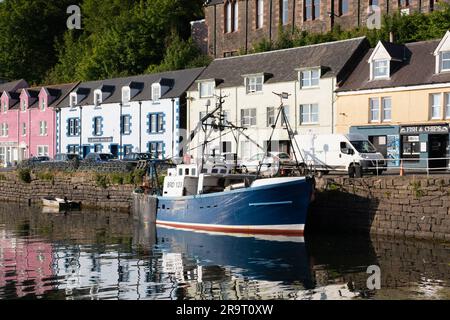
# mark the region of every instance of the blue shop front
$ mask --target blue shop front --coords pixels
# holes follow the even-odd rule
[[[387,163],[389,167],[399,167],[401,163],[400,159],[403,159],[403,166],[413,168],[425,168],[440,169],[444,170],[448,168],[449,162],[447,159],[450,155],[449,148],[449,123],[437,123],[435,124],[403,125],[356,126],[350,128],[350,133],[358,133],[364,136],[373,143],[376,148],[387,159],[393,159]]]

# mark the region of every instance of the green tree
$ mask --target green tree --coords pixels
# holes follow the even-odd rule
[[[12,79],[24,78],[30,82],[35,83],[40,82],[44,78],[48,71],[57,61],[57,53],[54,45],[55,39],[61,39],[66,29],[66,21],[68,17],[66,10],[69,5],[74,4],[79,4],[81,0],[60,0],[56,1],[38,0],[6,0],[0,3],[0,76]]]

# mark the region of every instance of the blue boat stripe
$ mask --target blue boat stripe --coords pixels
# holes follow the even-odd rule
[[[292,201],[286,201],[282,202],[275,202],[259,203],[250,203],[249,206],[252,207],[263,206],[278,205],[282,205],[291,204],[294,202]]]

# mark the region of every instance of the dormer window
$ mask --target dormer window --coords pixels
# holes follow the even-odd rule
[[[215,84],[213,81],[209,81],[207,82],[203,82],[199,83],[199,86],[200,98],[204,98],[213,97],[214,94]]]
[[[75,93],[71,93],[70,98],[70,107],[73,108],[76,106],[77,102],[77,94]]]
[[[46,109],[46,99],[44,98],[42,98],[40,102],[40,109],[41,111],[45,111]]]
[[[94,103],[95,107],[99,107],[102,103],[102,92],[100,90],[96,90],[94,94]]]
[[[23,98],[21,105],[21,111],[24,112],[27,110],[27,101],[24,99]]]
[[[264,77],[263,75],[259,75],[257,76],[250,76],[246,77],[246,90],[247,94],[250,93],[255,93],[262,92],[263,88]]]
[[[441,53],[441,71],[450,71],[450,51],[446,51]]]
[[[153,84],[152,87],[152,99],[153,103],[157,103],[161,97],[161,86],[158,84]]]
[[[389,60],[377,60],[373,61],[373,79],[376,79],[389,78],[389,67],[390,63]]]
[[[315,69],[304,70],[300,72],[300,80],[301,88],[305,88],[318,87],[321,74],[321,72],[319,68]]]
[[[7,111],[7,105],[6,101],[1,101],[1,111],[4,113],[8,112]]]
[[[122,102],[123,106],[129,106],[131,98],[131,92],[129,87],[123,87],[122,90]]]

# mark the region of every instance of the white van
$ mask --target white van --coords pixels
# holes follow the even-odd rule
[[[383,157],[369,141],[361,135],[357,134],[324,134],[322,135],[309,134],[305,135],[295,135],[294,150],[300,151],[301,156],[298,160],[303,162],[309,168],[313,167],[317,171],[327,174],[330,171],[339,171],[348,172],[351,177],[358,177],[362,176],[362,172],[372,172],[375,174],[380,174],[386,170],[387,164]]]

